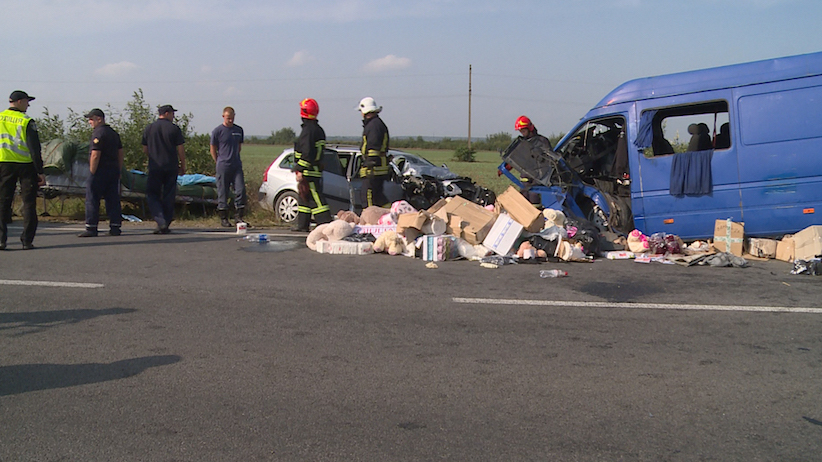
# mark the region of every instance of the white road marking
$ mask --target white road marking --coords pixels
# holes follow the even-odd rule
[[[822,308],[796,307],[762,306],[716,305],[665,304],[657,303],[627,303],[605,302],[566,301],[538,300],[502,299],[470,298],[453,298],[452,301],[456,303],[469,304],[506,305],[542,306],[565,307],[606,308],[645,309],[670,310],[722,311],[772,312],[805,313],[822,314]]]
[[[0,285],[36,286],[58,287],[77,288],[101,288],[106,287],[102,284],[92,283],[56,282],[58,281],[35,281],[13,280],[4,280],[0,279]]]

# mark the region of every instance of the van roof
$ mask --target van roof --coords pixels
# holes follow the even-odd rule
[[[631,80],[619,86],[603,98],[593,109],[600,108],[620,103],[712,90],[744,86],[754,84],[822,75],[822,52],[811,53],[705,69]]]

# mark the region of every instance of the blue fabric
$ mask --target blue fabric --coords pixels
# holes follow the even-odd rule
[[[713,149],[709,150],[688,152],[674,154],[671,165],[670,184],[670,194],[676,196],[698,196],[710,194],[712,191],[712,179],[711,164]]]
[[[177,182],[179,186],[200,185],[216,186],[216,178],[213,176],[209,176],[201,174],[188,174],[177,177]]]
[[[651,147],[653,139],[652,124],[653,119],[657,112],[653,110],[642,112],[636,138],[634,143],[638,148],[643,149],[649,147]]]

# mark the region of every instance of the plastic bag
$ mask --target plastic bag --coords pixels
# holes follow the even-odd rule
[[[818,258],[816,258],[809,260],[794,260],[793,268],[790,273],[794,275],[801,274],[806,274],[816,276],[822,275],[822,259]]]

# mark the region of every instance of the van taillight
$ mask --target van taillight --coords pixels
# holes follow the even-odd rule
[[[813,208],[805,208],[807,209],[803,209],[803,214],[813,214],[815,213],[815,209]]]

